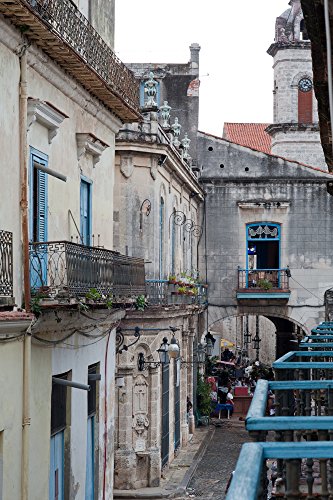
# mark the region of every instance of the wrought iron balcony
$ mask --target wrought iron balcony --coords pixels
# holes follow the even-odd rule
[[[145,293],[145,284],[144,263],[143,259],[128,257],[112,251],[96,247],[91,247],[65,241],[56,241],[52,242],[30,244],[30,270],[31,288],[33,293],[52,298],[64,298],[64,299],[85,297],[87,293],[93,289],[106,296],[111,295],[116,298],[134,296]]]
[[[276,302],[278,299],[282,302],[288,302],[290,295],[288,269],[244,269],[238,268],[238,282],[237,299],[247,301],[251,299],[261,299],[268,300],[272,299]]]
[[[14,301],[13,298],[13,253],[12,242],[13,236],[11,232],[0,230],[0,305],[10,305]]]
[[[132,73],[119,59],[74,4],[71,0],[0,0],[0,12],[22,31],[24,30],[25,35],[45,52],[91,93],[100,100],[122,120],[130,122],[138,120],[140,115],[139,106],[139,84]]]
[[[192,286],[188,286],[186,290],[179,292],[179,287],[176,285],[171,283],[167,280],[147,279],[146,284],[147,298],[150,305],[160,306],[177,305],[189,305],[194,304],[203,306],[207,305],[207,286],[203,284],[196,284]]]

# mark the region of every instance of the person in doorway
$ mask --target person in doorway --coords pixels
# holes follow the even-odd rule
[[[189,415],[193,407],[193,405],[189,398],[189,396],[187,396],[187,421],[188,423]]]

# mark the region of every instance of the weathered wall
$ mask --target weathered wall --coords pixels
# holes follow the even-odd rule
[[[209,300],[210,305],[237,306],[236,298],[238,266],[244,268],[246,263],[246,224],[252,222],[273,222],[281,224],[281,267],[290,266],[291,274],[290,284],[291,296],[288,303],[288,312],[286,307],[276,307],[276,313],[285,316],[295,309],[292,315],[298,318],[301,324],[313,324],[322,320],[324,296],[325,289],[330,288],[333,278],[333,269],[331,255],[333,228],[331,214],[333,201],[326,191],[326,181],[330,176],[320,171],[250,150],[204,134],[199,135],[199,144],[202,155],[200,161],[202,166],[201,179],[206,193],[208,282],[210,283]],[[267,202],[281,202],[279,207],[273,204],[267,205]],[[202,246],[201,256],[205,255],[205,250]],[[205,263],[203,258],[200,265],[204,268]],[[259,202],[260,206],[250,205]]]

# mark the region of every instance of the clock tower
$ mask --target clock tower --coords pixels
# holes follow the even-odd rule
[[[273,122],[266,130],[272,138],[271,153],[276,155],[295,160],[314,166],[327,169],[320,140],[318,121],[317,104],[313,89],[313,82],[311,52],[311,45],[307,35],[300,0],[289,0],[290,7],[276,19],[275,32],[275,41],[266,52],[273,57],[274,81],[273,93],[274,97]]]

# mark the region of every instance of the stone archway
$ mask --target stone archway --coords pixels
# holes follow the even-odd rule
[[[210,311],[208,318],[208,323],[210,331],[219,330],[220,338],[225,336],[221,334],[224,330],[223,324],[226,320],[245,317],[252,318],[252,323],[255,316],[259,316],[262,343],[261,345],[264,349],[261,354],[265,360],[270,359],[269,363],[295,348],[293,342],[297,341],[297,337],[304,336],[309,333],[309,327],[303,323],[292,317],[286,315],[289,311],[285,311],[279,310],[275,307],[259,307],[254,308],[242,307],[219,307],[218,311]],[[236,329],[233,339],[226,338],[235,343],[235,349],[240,340],[241,336],[237,331],[237,319],[235,320],[233,328]],[[271,327],[265,327],[265,320],[268,321]],[[254,333],[254,328],[252,324],[252,334]],[[260,318],[265,318],[264,322]]]

